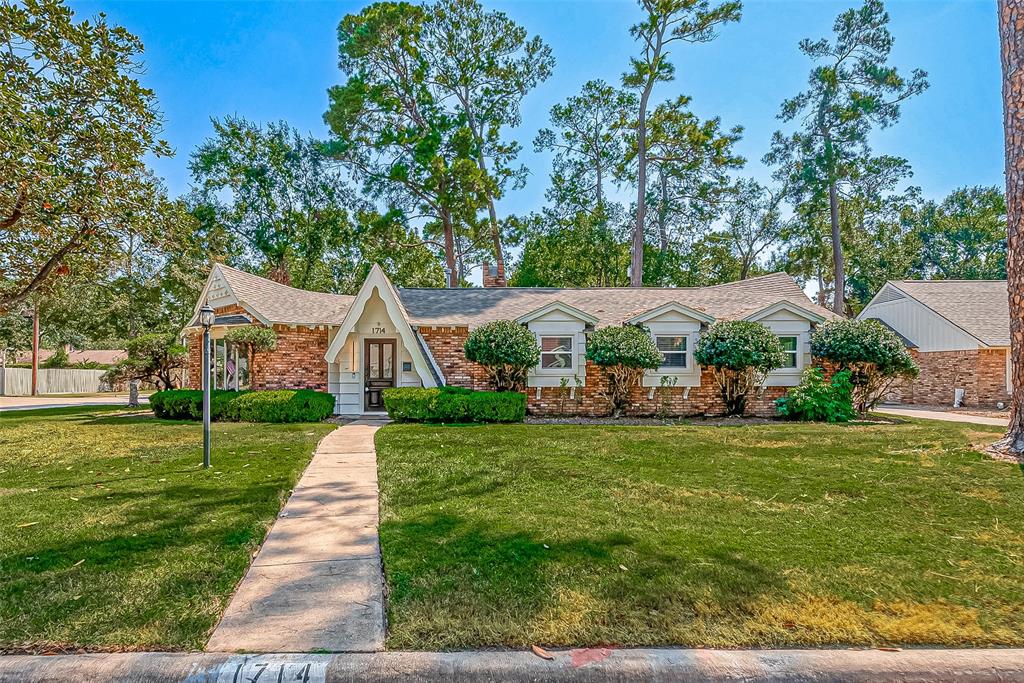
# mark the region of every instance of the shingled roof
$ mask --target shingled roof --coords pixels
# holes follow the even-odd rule
[[[741,319],[774,304],[785,302],[814,316],[832,318],[832,313],[810,301],[792,277],[783,272],[705,288],[469,288],[453,289],[399,288],[394,291],[412,326],[477,326],[488,321],[500,319],[514,320],[551,303],[561,302],[596,317],[598,326],[619,325],[645,312],[669,303],[677,303],[704,313],[716,319]],[[233,268],[218,264],[224,279],[239,302],[262,320],[279,324],[340,324],[355,300],[354,296],[312,292],[291,287]]]
[[[829,311],[812,303],[792,277],[783,272],[715,286],[692,288],[488,288],[454,289],[399,289],[399,295],[413,325],[463,325],[472,327],[494,319],[516,319],[553,302],[561,302],[598,318],[598,326],[619,325],[646,311],[674,302],[705,313],[717,319],[741,319],[771,305],[784,301],[812,314],[827,318],[835,317]]]
[[[1007,284],[1005,280],[896,280],[887,283],[945,318],[988,346],[1010,346],[1010,328]]]
[[[342,295],[307,291],[282,284],[221,264],[217,264],[226,281],[241,304],[266,321],[279,324],[340,324],[355,298],[351,295]]]

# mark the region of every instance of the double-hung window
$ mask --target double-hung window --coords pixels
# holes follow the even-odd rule
[[[664,335],[659,335],[655,337],[656,346],[662,356],[662,361],[659,369],[663,371],[678,371],[687,369],[688,336]]]
[[[540,336],[541,354],[539,367],[543,370],[570,370],[573,366],[573,336]]]
[[[778,336],[785,355],[785,360],[781,369],[794,369],[798,368],[798,337],[794,336]]]

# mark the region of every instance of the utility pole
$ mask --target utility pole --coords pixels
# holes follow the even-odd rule
[[[40,335],[39,314],[39,307],[37,302],[33,307],[32,358],[31,387],[31,395],[34,396],[38,395],[39,348]]]

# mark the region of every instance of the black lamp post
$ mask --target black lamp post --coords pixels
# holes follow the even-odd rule
[[[214,321],[215,315],[213,310],[207,302],[200,311],[199,321],[203,328],[203,348],[202,359],[203,379],[202,383],[203,395],[203,423],[204,451],[203,466],[206,470],[211,466],[210,455],[211,438],[210,429],[211,366],[210,341],[210,329]]]

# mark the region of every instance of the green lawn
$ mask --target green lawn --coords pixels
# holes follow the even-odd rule
[[[776,423],[738,426],[621,427],[529,425],[465,427],[389,425],[377,434],[382,494],[381,542],[389,590],[389,648],[448,649],[484,646],[573,645],[802,646],[843,644],[1024,645],[1024,476],[1019,466],[987,459],[968,446],[992,441],[999,429],[923,421],[895,425],[833,426]]]
[[[80,408],[0,413],[0,650],[57,647],[156,649],[200,649],[206,637],[320,438],[332,428],[328,425],[262,425],[223,423],[213,424],[212,470],[202,471],[202,433],[200,424],[158,421],[147,413],[125,414],[121,408]]]

